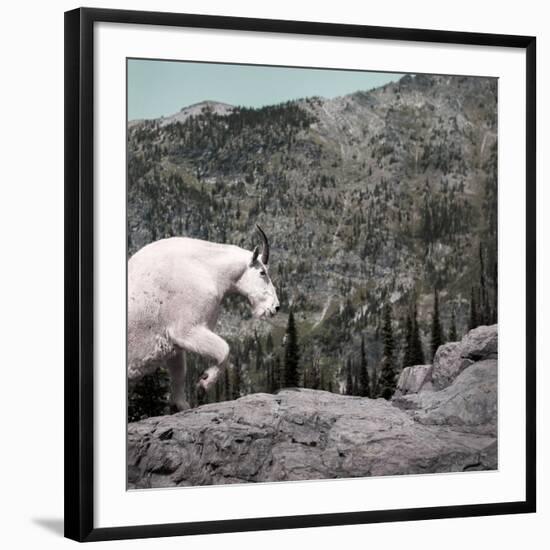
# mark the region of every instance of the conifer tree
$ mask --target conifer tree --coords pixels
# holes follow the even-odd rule
[[[389,303],[386,303],[384,309],[383,320],[382,335],[384,346],[384,356],[392,359],[393,362],[394,346],[393,328],[392,319],[392,309]]]
[[[227,367],[224,371],[223,380],[223,400],[230,400],[231,396],[230,385],[229,373],[229,369]]]
[[[493,266],[493,274],[492,278],[493,282],[493,304],[491,322],[492,324],[496,324],[498,321],[498,270],[497,263],[498,262],[494,261]]]
[[[265,349],[267,354],[271,354],[273,352],[274,346],[273,340],[272,337],[271,332],[269,332],[266,339]]]
[[[384,309],[384,317],[382,330],[382,334],[384,345],[384,354],[380,366],[379,389],[379,396],[389,400],[395,391],[396,383],[396,374],[394,362],[394,343],[392,321],[391,306],[387,303]]]
[[[420,335],[420,331],[418,323],[417,312],[417,306],[415,301],[413,309],[412,322],[411,352],[411,365],[422,365],[425,361],[422,343]]]
[[[304,365],[302,371],[302,387],[307,388],[309,388],[309,370],[307,366],[308,365]]]
[[[405,335],[404,354],[402,367],[404,368],[414,365],[413,352],[413,323],[410,312],[408,312],[405,323]]]
[[[325,371],[326,370],[321,367],[320,370],[320,374],[319,378],[320,384],[320,389],[324,391],[327,391],[326,384],[326,380]]]
[[[478,324],[487,324],[490,318],[488,293],[487,289],[485,271],[485,261],[482,246],[480,241],[479,248],[480,270],[480,286],[479,291],[478,314]]]
[[[379,369],[377,369],[374,365],[371,390],[371,396],[374,397],[379,397]]]
[[[458,341],[458,337],[456,325],[456,318],[454,308],[453,309],[451,315],[451,319],[449,333],[449,341],[454,342]]]
[[[222,381],[219,377],[214,384],[215,388],[214,395],[214,402],[219,402],[222,400],[221,397],[221,387]]]
[[[364,336],[362,336],[361,343],[360,363],[359,368],[359,374],[358,395],[364,397],[370,397],[370,386],[369,375],[367,365],[367,361],[365,347]]]
[[[165,369],[159,369],[153,374],[147,375],[140,380],[129,394],[128,405],[128,420],[131,422],[140,420],[145,418],[162,415],[168,413],[168,405],[169,383],[168,375]]]
[[[439,303],[439,297],[438,292],[436,289],[434,292],[434,308],[432,316],[431,339],[431,345],[432,359],[436,353],[438,348],[444,343],[444,336],[443,331],[440,320]]]
[[[477,304],[476,305],[475,292],[474,287],[471,288],[470,310],[469,329],[471,330],[479,326]]]
[[[285,387],[297,387],[299,382],[299,374],[298,370],[299,366],[299,353],[297,332],[293,310],[291,309],[289,314],[287,327],[285,337],[284,377],[284,383]]]
[[[235,362],[233,370],[233,378],[231,386],[232,386],[232,399],[239,399],[241,392],[241,363],[239,355],[235,355]]]
[[[255,355],[255,367],[256,371],[258,371],[262,370],[264,363],[264,356],[262,347],[261,340],[256,334],[255,337],[255,342],[256,346]]]
[[[319,360],[313,359],[311,366],[310,385],[311,389],[319,389],[321,386],[321,374],[319,364]]]
[[[276,393],[281,387],[282,376],[282,372],[281,361],[279,355],[275,355],[273,366],[273,370],[272,381],[273,385],[272,389],[272,393]]]
[[[344,390],[345,395],[351,396],[354,395],[354,388],[352,372],[352,365],[351,360],[348,356],[346,363],[346,379],[345,392]]]

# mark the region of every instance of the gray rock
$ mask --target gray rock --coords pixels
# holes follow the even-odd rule
[[[356,477],[460,471],[472,469],[495,469],[497,462],[494,432],[474,429],[475,415],[479,413],[482,422],[496,426],[496,409],[485,402],[467,405],[465,412],[461,413],[458,396],[455,408],[441,400],[426,403],[426,412],[416,404],[409,410],[402,410],[386,400],[343,396],[321,391],[301,389],[281,391],[278,395],[254,394],[232,401],[208,405],[169,416],[148,419],[128,425],[128,488],[139,488]],[[471,391],[478,371],[491,368],[480,366],[465,382],[455,386],[456,391]],[[465,394],[465,401],[476,401],[480,395],[473,392]],[[427,394],[422,392],[401,398],[425,399]],[[450,414],[449,422],[445,422],[445,414]],[[449,399],[454,396],[449,387]]]
[[[461,357],[469,359],[473,361],[477,361],[485,359],[496,359],[498,352],[498,325],[480,326],[468,332],[461,342]]]
[[[418,365],[404,368],[400,374],[396,388],[396,395],[405,395],[411,393],[416,393],[423,389],[425,385],[431,381],[431,376],[433,368],[432,365]]]
[[[433,363],[432,380],[435,389],[439,390],[444,388],[451,384],[456,377],[466,368],[471,365],[473,361],[461,357],[461,342],[451,342],[443,345],[439,347],[435,355]]]
[[[496,359],[498,352],[498,336],[497,325],[491,326],[480,326],[468,332],[460,342],[454,342],[445,344],[439,347],[435,355],[433,363],[432,381],[435,390],[440,390],[445,388],[451,384],[462,371],[477,361],[485,359]]]
[[[497,436],[497,379],[498,365],[496,360],[488,359],[476,363],[463,371],[450,386],[440,391],[412,394],[396,398],[393,402],[397,406],[410,412],[414,420],[424,425],[442,425],[458,429],[467,432]]]

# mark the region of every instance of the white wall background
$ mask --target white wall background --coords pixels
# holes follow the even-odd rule
[[[0,36],[0,159],[0,323],[1,327],[0,430],[0,542],[4,548],[63,548],[76,543],[61,538],[63,509],[63,57],[63,12],[79,4],[63,0],[54,4],[29,0],[4,6]],[[330,548],[345,544],[351,547],[430,549],[545,547],[550,519],[550,485],[541,465],[550,455],[548,431],[550,409],[543,401],[550,391],[550,376],[544,376],[543,367],[546,358],[544,312],[550,313],[549,293],[543,294],[544,265],[544,242],[550,242],[550,223],[543,220],[543,212],[550,208],[550,193],[544,193],[544,153],[548,146],[550,123],[543,99],[550,95],[545,67],[550,63],[550,17],[544,11],[544,2],[533,0],[519,2],[466,0],[454,3],[428,0],[379,2],[359,2],[352,0],[333,2],[282,0],[263,2],[209,0],[178,2],[174,0],[114,0],[89,3],[98,7],[157,10],[273,18],[311,20],[391,26],[534,35],[538,38],[538,129],[539,307],[539,512],[535,515],[464,519],[193,537],[188,538],[102,543],[101,547],[138,547],[211,549],[220,547],[261,548],[301,547]]]

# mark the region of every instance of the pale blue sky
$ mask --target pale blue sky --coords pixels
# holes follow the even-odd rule
[[[293,99],[317,95],[328,98],[344,95],[359,90],[368,90],[399,79],[401,74],[320,69],[311,69],[188,62],[129,59],[128,64],[128,120],[143,118],[157,118],[175,113],[185,106],[205,100],[213,100],[238,106],[257,107],[274,104]]]

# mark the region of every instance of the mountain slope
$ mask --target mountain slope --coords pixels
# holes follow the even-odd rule
[[[128,145],[128,254],[153,240],[173,235],[186,235],[253,248],[255,223],[260,222],[273,243],[271,274],[283,306],[283,314],[276,318],[273,326],[242,320],[249,317],[244,301],[232,300],[221,322],[221,334],[242,342],[244,338],[262,338],[271,331],[277,349],[285,324],[285,314],[292,303],[298,321],[304,366],[319,360],[335,377],[348,356],[357,357],[360,336],[366,337],[370,367],[381,361],[380,323],[383,302],[391,302],[396,320],[402,320],[414,295],[418,301],[419,321],[425,340],[428,335],[434,288],[440,291],[442,324],[448,328],[453,311],[461,334],[468,324],[470,294],[482,278],[487,289],[486,301],[494,305],[496,289],[497,84],[495,79],[420,75],[403,77],[400,81],[375,90],[332,99],[314,97],[258,109],[211,106],[208,102],[187,108],[172,117],[129,124]],[[396,338],[402,337],[402,323],[396,323]]]

